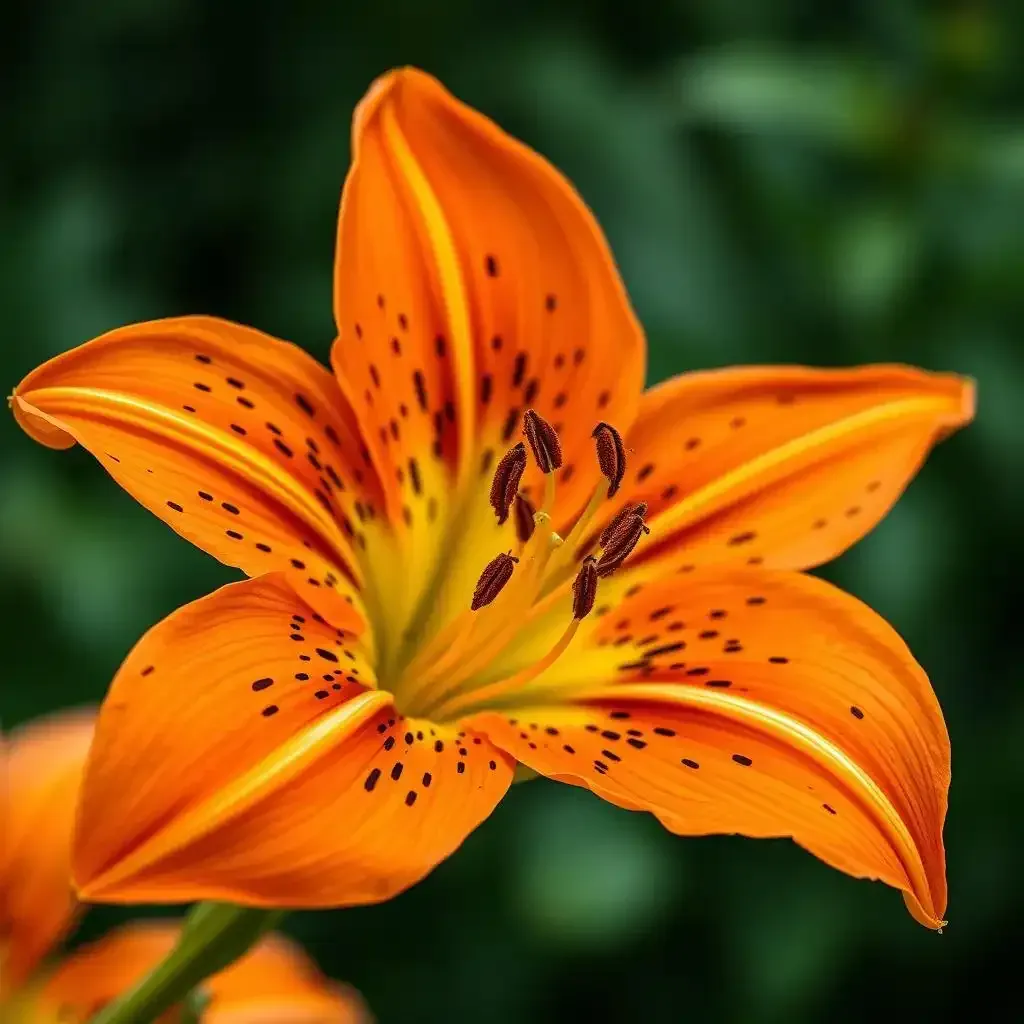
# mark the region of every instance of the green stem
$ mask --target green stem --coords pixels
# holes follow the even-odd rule
[[[90,1024],[150,1024],[167,1010],[186,1001],[202,981],[224,969],[247,952],[264,933],[278,924],[285,912],[242,907],[221,903],[201,903],[195,907],[186,920],[177,944],[168,956],[125,994],[94,1016]]]

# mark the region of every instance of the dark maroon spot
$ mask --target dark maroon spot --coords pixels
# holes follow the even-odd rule
[[[516,354],[513,367],[512,386],[519,387],[522,383],[525,376],[527,361],[527,353],[522,351]]]

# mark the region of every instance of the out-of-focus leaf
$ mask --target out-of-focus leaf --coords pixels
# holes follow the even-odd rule
[[[886,122],[886,96],[879,77],[866,67],[844,56],[792,53],[752,47],[737,47],[705,52],[683,63],[679,79],[682,115],[689,121],[706,121],[734,131],[783,134],[810,142],[854,148],[870,147],[878,141]]]

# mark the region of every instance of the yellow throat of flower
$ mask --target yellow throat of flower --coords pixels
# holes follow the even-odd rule
[[[526,446],[519,442],[498,464],[490,491],[491,504],[500,524],[514,516],[517,543],[514,549],[497,555],[484,567],[468,605],[436,631],[408,648],[379,679],[379,685],[393,694],[404,714],[447,722],[480,710],[506,706],[524,686],[538,678],[569,649],[583,619],[593,608],[599,579],[615,572],[648,529],[643,521],[646,505],[626,505],[611,520],[594,543],[587,533],[597,513],[616,492],[624,469],[623,444],[615,429],[602,422],[594,431],[599,464],[604,478],[564,539],[553,529],[552,518],[556,495],[555,474],[563,462],[556,432],[533,411],[524,416],[524,432],[536,463],[545,476],[543,504],[535,511],[518,486],[526,465]],[[572,615],[559,639],[532,663],[496,679],[494,665],[539,618],[561,612],[572,586]]]

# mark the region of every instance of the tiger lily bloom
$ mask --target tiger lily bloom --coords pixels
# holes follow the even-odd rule
[[[789,836],[835,868],[899,888],[917,921],[938,928],[947,902],[942,834],[949,774],[948,734],[927,677],[894,631],[863,604],[803,571],[837,556],[884,517],[936,441],[972,418],[973,386],[962,378],[891,365],[842,370],[762,366],[686,374],[644,392],[646,344],[598,224],[564,176],[423,73],[403,68],[376,81],[354,115],[353,162],[342,193],[335,268],[333,374],[294,346],[224,320],[194,316],[122,327],[52,360],[30,374],[12,396],[16,418],[35,439],[55,449],[82,444],[126,490],[180,534],[249,577],[179,609],[145,635],[121,666],[103,707],[85,781],[72,872],[83,899],[116,902],[219,900],[253,906],[328,907],[383,901],[421,879],[493,811],[519,766],[588,789],[617,806],[651,812],[673,833]]]
[[[70,853],[77,793],[93,728],[92,713],[74,712],[42,719],[0,740],[0,820],[3,824],[0,852],[0,1019],[11,1024],[84,1024],[172,951],[180,930],[178,925],[168,921],[130,924],[52,964],[43,963],[75,922],[78,908],[70,884]],[[299,949],[282,936],[268,935],[242,959],[204,983],[205,1024],[359,1024],[368,1020],[357,994],[324,978]]]

